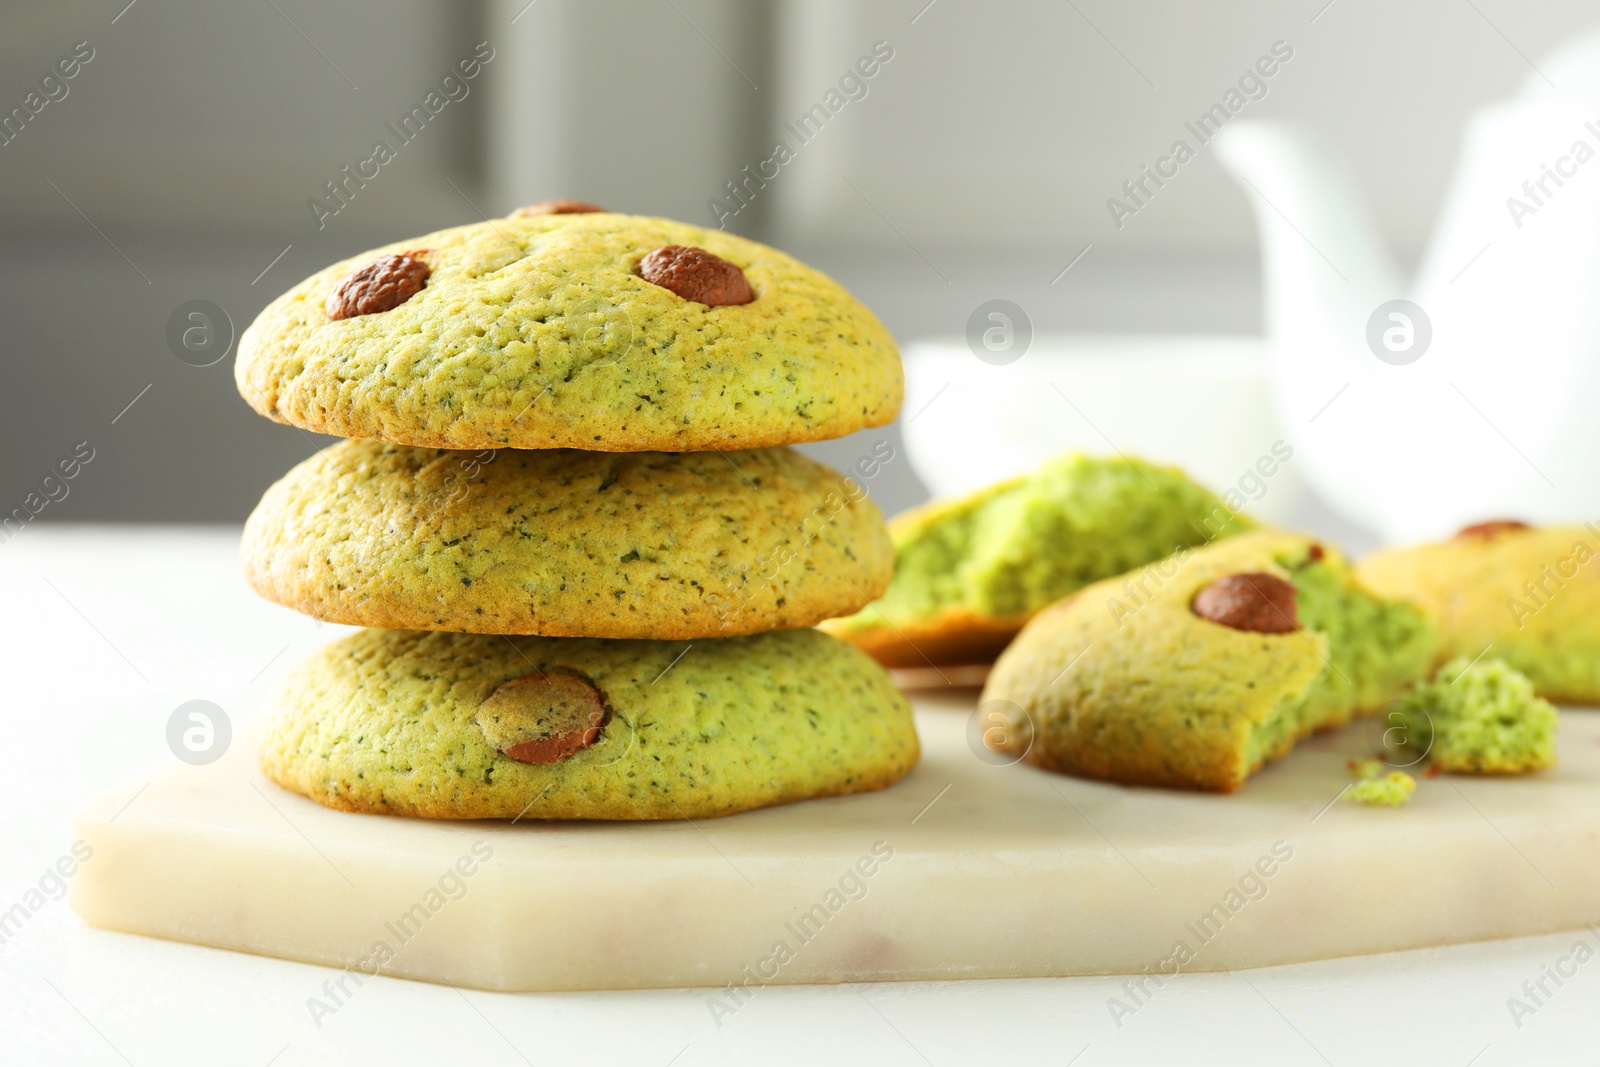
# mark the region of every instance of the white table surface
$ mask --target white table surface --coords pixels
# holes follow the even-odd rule
[[[1600,934],[1566,934],[1226,974],[1181,975],[1118,1026],[1107,1005],[1125,980],[1100,978],[761,988],[737,1014],[715,1023],[707,990],[505,996],[375,977],[317,1026],[306,1004],[335,973],[318,967],[86,929],[61,900],[49,900],[0,945],[0,1063],[161,1064],[527,1063],[732,1064],[1031,1064],[1201,1063],[1490,1065],[1600,1062]],[[293,661],[342,631],[254,599],[234,565],[236,529],[35,526],[0,547],[0,629],[8,743],[0,749],[4,847],[0,851],[0,912],[15,905],[69,847],[68,816],[86,798],[121,782],[132,793],[152,770],[169,764],[165,722],[180,702],[203,697],[224,707],[239,734],[262,695]],[[1596,954],[1533,1012],[1514,1021],[1507,1004],[1582,938]]]

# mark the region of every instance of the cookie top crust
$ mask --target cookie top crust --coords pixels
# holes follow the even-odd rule
[[[267,418],[326,434],[453,449],[568,447],[600,451],[690,451],[768,446],[827,439],[892,421],[902,404],[903,377],[897,345],[882,324],[838,283],[781,252],[732,234],[659,218],[588,212],[504,218],[452,228],[372,250],[319,271],[272,302],[241,337],[235,375],[242,397]],[[651,253],[670,248],[695,250],[674,253],[673,288],[647,280],[640,265]],[[740,274],[752,295],[748,301],[707,305],[690,296],[736,292]],[[403,275],[373,267],[381,261],[407,267]]]
[[[1489,654],[1530,678],[1540,696],[1556,703],[1600,704],[1600,528],[1593,524],[1534,526],[1504,519],[1472,525],[1442,541],[1379,550],[1357,563],[1357,571],[1368,585],[1385,595],[1414,601],[1438,617],[1440,631],[1439,663],[1459,655],[1472,659],[1490,648]]]

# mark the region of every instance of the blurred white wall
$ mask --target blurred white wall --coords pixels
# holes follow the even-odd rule
[[[1466,113],[1510,91],[1556,43],[1600,19],[1593,3],[1431,0],[1182,3],[1178,0],[1015,0],[1009,3],[680,0],[273,1],[220,5],[191,0],[74,1],[0,7],[0,111],[16,107],[75,42],[90,41],[96,56],[0,153],[0,508],[9,509],[76,440],[103,442],[95,463],[45,518],[240,519],[270,480],[317,442],[254,417],[234,394],[228,364],[191,368],[168,351],[166,319],[185,300],[215,301],[241,330],[268,299],[311,270],[372,245],[559,195],[714,224],[729,183],[768,168],[729,227],[780,244],[835,274],[874,307],[901,339],[959,333],[977,302],[1003,296],[1025,307],[1037,328],[1253,334],[1260,321],[1254,226],[1244,197],[1203,150],[1119,229],[1105,204],[1280,40],[1294,50],[1242,114],[1311,122],[1348,155],[1392,247],[1413,262],[1427,238]],[[480,41],[495,51],[477,78],[320,228],[308,205]],[[844,102],[804,144],[786,124],[827,103],[832,90]],[[921,487],[899,474],[873,489],[890,512],[917,499]],[[867,78],[857,65],[880,42],[893,53]],[[817,451],[845,463],[864,446],[849,440]],[[771,169],[777,139],[793,156]]]
[[[887,5],[831,0],[789,0],[780,24],[782,76],[776,120],[809,107],[875,39],[892,42],[896,57],[814,150],[803,151],[780,187],[775,233],[808,241],[866,241],[892,249],[902,241],[843,180],[849,177],[917,244],[1074,250],[1089,242],[1118,252],[1251,252],[1255,242],[1245,200],[1204,151],[1120,229],[1112,224],[1104,202],[1181,137],[1199,146],[1183,126],[1214,104],[1280,40],[1293,51],[1239,118],[1291,118],[1314,125],[1349,155],[1383,226],[1400,249],[1414,256],[1426,238],[1455,155],[1462,119],[1472,108],[1511,91],[1541,55],[1575,32],[1600,21],[1600,7],[1578,0],[1522,4],[1499,0],[1412,0],[1382,4],[1353,0],[1235,0],[1206,4],[1104,0],[977,4],[940,0],[909,22],[927,0]]]

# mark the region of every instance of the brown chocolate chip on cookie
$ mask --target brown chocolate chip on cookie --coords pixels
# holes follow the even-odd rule
[[[404,303],[423,288],[431,272],[429,265],[415,254],[383,255],[346,276],[327,297],[325,308],[328,318],[335,321],[357,316],[386,312]]]
[[[605,703],[600,691],[584,679],[570,673],[534,671],[502,683],[479,706],[475,718],[486,739],[501,753],[516,761],[533,764],[552,764],[567,758],[598,740],[606,721]]]
[[[647,281],[672,291],[681,298],[712,306],[742,305],[751,302],[755,296],[743,272],[737,265],[697,247],[676,245],[668,245],[648,253],[639,261],[639,275]]]
[[[1298,629],[1296,590],[1291,583],[1271,573],[1254,572],[1223,576],[1198,591],[1191,604],[1191,609],[1199,617],[1237,630],[1266,633],[1285,633]]]
[[[602,213],[606,209],[591,203],[565,199],[552,199],[520,207],[511,214],[511,218],[520,218],[549,215],[592,213]]]
[[[1491,520],[1467,526],[1458,531],[1455,536],[1458,539],[1481,539],[1486,540],[1494,537],[1501,533],[1517,530],[1530,529],[1529,524],[1518,520]]]

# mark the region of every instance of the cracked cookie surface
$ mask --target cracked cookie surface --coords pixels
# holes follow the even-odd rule
[[[263,772],[277,784],[339,810],[448,819],[697,819],[801,800],[883,789],[909,773],[920,753],[909,704],[883,671],[863,653],[812,628],[690,643],[528,637],[366,630],[332,642],[291,671],[261,734],[258,756]],[[506,685],[533,672],[582,678],[604,700],[604,724],[592,742],[552,762],[525,763],[499,750],[480,724],[479,713]]]
[[[519,450],[460,452],[346,440],[304,461],[268,490],[246,525],[240,554],[247,579],[261,596],[327,621],[389,628],[620,638],[693,639],[802,627],[858,609],[888,587],[895,556],[882,516],[858,484],[788,448],[688,453]]]

